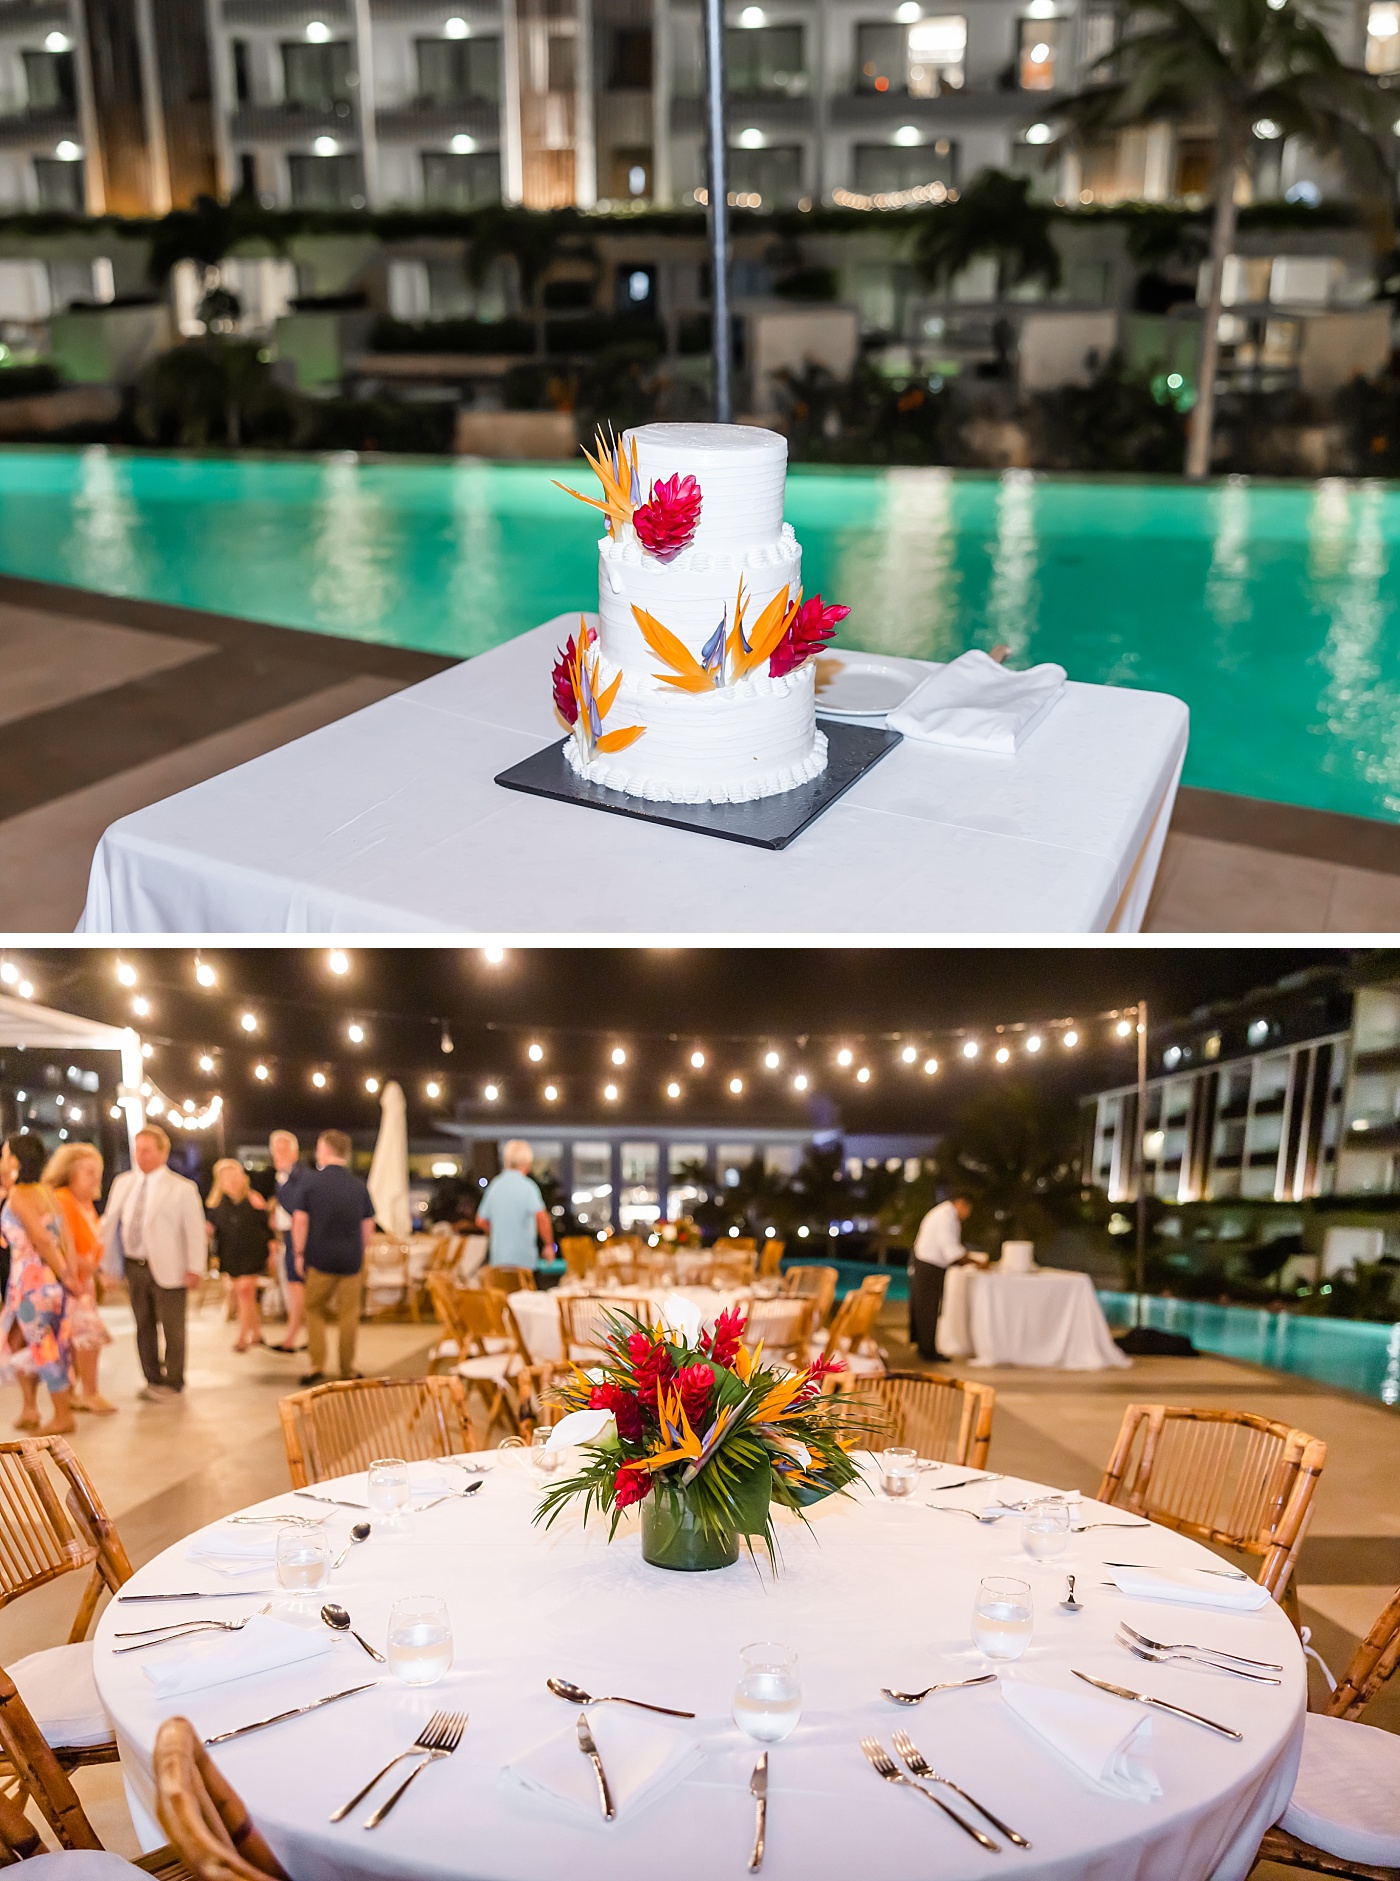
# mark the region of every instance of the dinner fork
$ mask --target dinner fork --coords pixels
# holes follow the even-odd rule
[[[342,1806],[332,1813],[329,1820],[334,1823],[344,1819],[373,1789],[386,1774],[400,1761],[409,1756],[434,1750],[445,1740],[446,1732],[461,1715],[442,1711],[434,1712],[411,1746],[393,1758]],[[463,1727],[466,1721],[463,1716],[460,1720]]]
[[[168,1622],[165,1626],[114,1633],[114,1637],[137,1640],[137,1644],[113,1648],[115,1653],[129,1652],[146,1646],[180,1638],[201,1630],[213,1630],[233,1633],[244,1629],[252,1617],[267,1615],[271,1610],[271,1602],[265,1604],[254,1613],[236,1621],[207,1620],[186,1622],[175,1626]]]
[[[895,1750],[913,1774],[952,1789],[976,1810],[1014,1845],[1029,1850],[1031,1844],[958,1785],[932,1768],[907,1733],[896,1731],[891,1735]]]
[[[1146,1647],[1163,1652],[1196,1652],[1207,1653],[1215,1657],[1229,1659],[1256,1669],[1281,1673],[1283,1668],[1280,1664],[1255,1660],[1246,1656],[1233,1654],[1223,1649],[1196,1646],[1185,1642],[1168,1643],[1156,1641],[1134,1629],[1125,1621],[1119,1620],[1119,1630]]]
[[[1180,1661],[1244,1678],[1252,1682],[1266,1682],[1278,1686],[1281,1682],[1280,1678],[1267,1672],[1250,1670],[1241,1665],[1233,1665],[1189,1651],[1148,1648],[1118,1634],[1116,1641],[1136,1656],[1151,1663],[1164,1663],[1170,1661]]]
[[[428,1746],[420,1745],[424,1758],[378,1809],[366,1820],[364,1827],[371,1830],[384,1820],[419,1774],[433,1762],[450,1757],[459,1745],[468,1720],[466,1714],[450,1713],[434,1744]]]
[[[887,1781],[912,1788],[937,1806],[971,1837],[991,1852],[1001,1853],[999,1845],[942,1801],[934,1792],[901,1771],[877,1739],[863,1737],[860,1741],[861,1748],[877,1774]]]

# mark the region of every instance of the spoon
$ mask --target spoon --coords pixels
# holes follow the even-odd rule
[[[969,1518],[983,1525],[990,1525],[1018,1511],[1002,1508],[980,1511],[969,1510],[957,1505],[942,1505],[928,1504],[924,1505],[934,1512],[943,1513],[955,1513]]]
[[[593,1697],[577,1685],[565,1680],[551,1677],[546,1680],[547,1688],[555,1695],[579,1706],[616,1702],[674,1717],[693,1718],[696,1714],[690,1711],[683,1711],[622,1697]]]
[[[378,1663],[383,1664],[387,1663],[385,1657],[374,1648],[352,1627],[350,1615],[344,1607],[334,1603],[328,1603],[321,1608],[321,1617],[328,1626],[339,1632],[347,1632],[358,1642],[368,1655]]]
[[[371,1532],[371,1523],[362,1521],[354,1524],[350,1531],[350,1538],[332,1564],[332,1571],[340,1567],[347,1557],[353,1545],[367,1539]]]
[[[932,1693],[948,1689],[957,1689],[996,1681],[998,1674],[990,1673],[959,1681],[946,1682],[932,1685],[917,1693],[906,1693],[887,1688],[882,1688],[882,1696],[900,1704],[912,1706],[920,1703],[926,1697]]]
[[[1083,1603],[1078,1602],[1075,1596],[1075,1576],[1071,1573],[1067,1578],[1067,1597],[1061,1601],[1060,1605],[1063,1610],[1073,1613],[1081,1613],[1084,1609]]]

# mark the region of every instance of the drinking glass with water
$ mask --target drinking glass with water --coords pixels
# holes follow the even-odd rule
[[[1020,1657],[1029,1643],[1033,1632],[1033,1608],[1031,1587],[1026,1583],[1014,1578],[988,1577],[981,1580],[974,1604],[971,1627],[973,1643],[989,1659],[1010,1661]]]
[[[278,1529],[275,1563],[279,1585],[291,1592],[302,1593],[316,1590],[324,1586],[328,1578],[330,1558],[329,1544],[323,1530],[293,1525]]]
[[[537,1472],[543,1476],[550,1476],[556,1472],[562,1459],[562,1451],[548,1448],[552,1429],[545,1426],[537,1426],[533,1432],[531,1444],[531,1460]]]
[[[402,1510],[408,1506],[412,1495],[407,1462],[399,1458],[381,1458],[370,1462],[367,1481],[367,1498],[370,1508],[379,1512],[392,1526],[397,1526]]]
[[[387,1656],[391,1668],[400,1681],[411,1686],[435,1684],[450,1670],[453,1658],[453,1643],[446,1601],[438,1596],[415,1595],[402,1597],[394,1602],[389,1617],[387,1641]]]
[[[1070,1530],[1070,1509],[1062,1498],[1039,1498],[1029,1503],[1023,1513],[1021,1537],[1023,1550],[1035,1560],[1044,1560],[1063,1553],[1067,1546]]]
[[[912,1447],[892,1446],[886,1448],[880,1455],[880,1478],[882,1491],[887,1497],[900,1498],[909,1496],[916,1486],[919,1472],[918,1452]]]
[[[764,1743],[780,1742],[791,1734],[801,1716],[801,1696],[797,1654],[794,1648],[772,1642],[756,1642],[741,1648],[738,1679],[732,1701],[732,1719],[747,1736]]]

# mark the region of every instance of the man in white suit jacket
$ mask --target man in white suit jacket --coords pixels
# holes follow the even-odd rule
[[[133,1139],[134,1169],[118,1176],[112,1186],[102,1220],[103,1241],[108,1253],[120,1249],[136,1325],[137,1351],[147,1383],[139,1396],[147,1400],[173,1399],[184,1387],[187,1290],[201,1281],[207,1268],[207,1241],[204,1210],[197,1184],[169,1169],[170,1139],[162,1128],[148,1123]]]

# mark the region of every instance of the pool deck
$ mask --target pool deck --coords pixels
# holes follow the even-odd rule
[[[452,665],[448,658],[0,575],[0,651],[7,680],[0,701],[0,931],[71,933],[83,908],[91,855],[109,823],[369,705]],[[1168,933],[1392,932],[1400,929],[1400,826],[1185,788],[1181,789],[1144,932]]]

